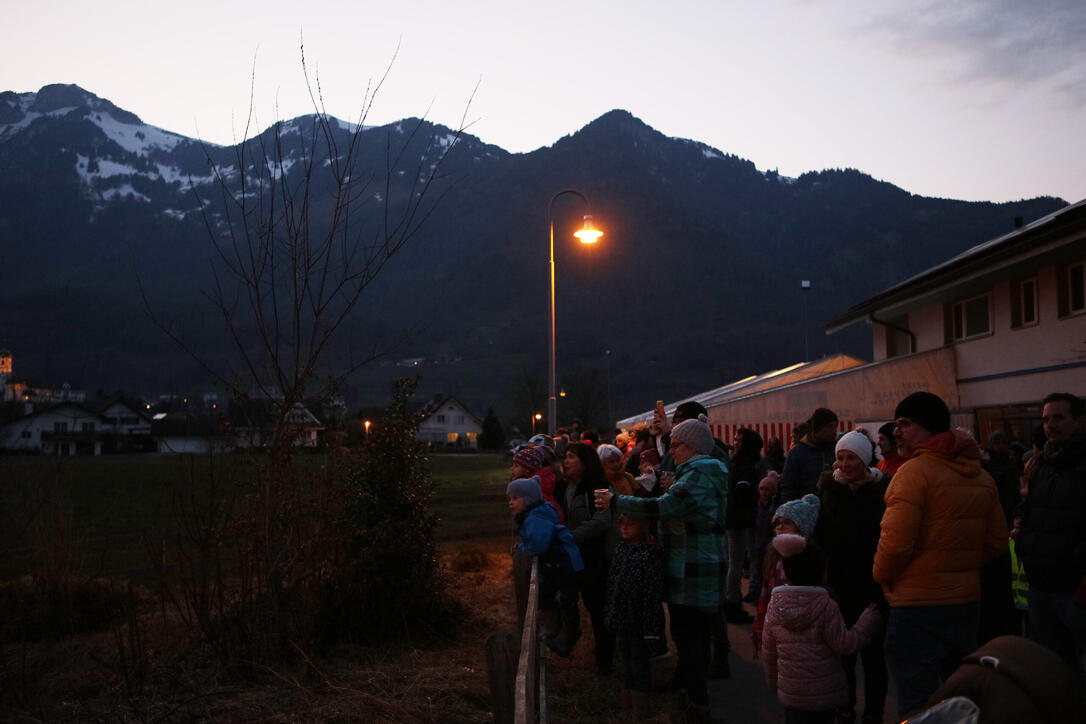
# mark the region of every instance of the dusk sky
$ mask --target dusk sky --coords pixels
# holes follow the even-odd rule
[[[891,0],[875,3],[847,0],[604,2],[555,0],[547,3],[313,0],[309,2],[191,2],[168,5],[124,0],[7,2],[4,41],[0,48],[0,90],[33,91],[48,83],[75,83],[164,129],[218,143],[240,140],[249,106],[250,76],[255,71],[256,132],[275,120],[311,112],[301,69],[299,46],[303,37],[308,68],[319,77],[328,112],[345,120],[357,120],[368,82],[392,67],[366,122],[375,125],[418,114],[455,128],[465,116],[470,133],[515,153],[550,145],[611,109],[624,108],[666,135],[694,139],[789,176],[826,168],[853,167],[920,195],[1000,202],[1050,194],[1074,202],[1086,197],[1086,4],[1079,0]]]

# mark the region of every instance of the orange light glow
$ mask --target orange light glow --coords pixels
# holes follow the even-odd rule
[[[574,236],[579,239],[582,243],[587,244],[595,243],[604,233],[595,228],[592,219],[592,215],[584,215],[584,225],[582,230],[575,232]]]

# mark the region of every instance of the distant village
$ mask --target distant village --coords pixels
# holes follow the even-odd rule
[[[87,392],[66,382],[56,385],[33,383],[16,374],[14,353],[0,350],[0,452],[60,456],[147,453],[178,454],[205,454],[264,447],[272,437],[279,401],[269,398],[223,401],[214,392],[196,397],[168,394],[153,400],[131,397],[120,393],[96,399],[88,397]],[[348,412],[345,402],[335,398],[296,403],[288,416],[297,447],[304,449],[357,444],[380,419],[381,411],[376,409]],[[453,397],[436,394],[419,409],[418,440],[431,448],[476,449],[483,422]]]

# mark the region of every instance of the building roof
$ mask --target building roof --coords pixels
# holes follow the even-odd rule
[[[441,410],[441,408],[447,404],[452,403],[458,407],[476,424],[481,426],[482,422],[477,416],[472,413],[468,407],[450,395],[437,394],[419,410],[420,422],[424,421]]]
[[[670,417],[678,406],[684,402],[695,401],[707,408],[711,408],[743,398],[866,364],[864,360],[844,354],[838,354],[809,362],[799,363],[783,368],[748,377],[702,393],[677,401],[665,406],[666,414]],[[617,421],[619,426],[625,426],[652,419],[653,411],[649,411]]]
[[[987,276],[1004,269],[1016,267],[1022,272],[1028,271],[1020,266],[1024,261],[1044,256],[1053,261],[1070,260],[1072,251],[1067,243],[1067,234],[1086,233],[1086,198],[1020,227],[1009,233],[977,245],[954,257],[891,287],[851,307],[841,316],[824,325],[827,335],[866,319],[872,314],[897,308],[902,312],[921,305],[923,299],[935,295],[949,287],[965,288],[972,283],[979,288],[990,281]]]

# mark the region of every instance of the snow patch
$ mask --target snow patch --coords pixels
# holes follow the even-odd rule
[[[153,149],[170,150],[186,139],[182,136],[145,124],[129,124],[120,122],[107,112],[95,112],[90,115],[90,119],[112,140],[126,150],[130,152],[142,155]]]
[[[88,171],[90,161],[89,157],[77,154],[76,170],[84,182],[89,182],[94,179],[114,177],[115,176],[148,175],[131,166],[106,159],[97,159],[97,171]]]
[[[25,96],[20,96],[20,107],[25,112],[25,116],[18,122],[10,124],[0,124],[0,137],[15,133],[22,129],[27,127],[36,120],[43,117],[58,117],[63,116],[75,109],[75,106],[66,107],[53,110],[45,113],[37,112],[26,112],[26,108],[34,101],[34,94],[27,94],[31,97],[28,103]]]
[[[701,148],[703,156],[707,159],[723,159],[723,155],[713,149],[706,147]]]
[[[150,198],[136,191],[131,184],[122,184],[121,186],[114,188],[102,190],[100,194],[103,199],[109,201],[117,199],[126,199],[150,202]]]

